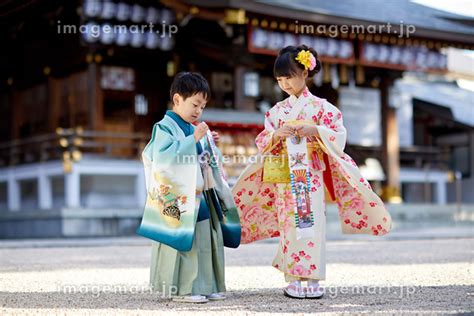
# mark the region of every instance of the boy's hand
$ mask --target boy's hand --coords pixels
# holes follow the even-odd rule
[[[276,138],[276,140],[280,140],[278,139],[289,137],[294,135],[294,130],[296,130],[292,127],[287,125],[285,125],[275,131],[273,135],[274,138]]]
[[[220,139],[220,134],[219,136],[218,132],[212,131],[211,133],[215,144],[217,145],[219,143]]]
[[[194,137],[196,142],[197,142],[204,136],[205,136],[209,128],[205,122],[202,122],[196,126],[194,132]]]

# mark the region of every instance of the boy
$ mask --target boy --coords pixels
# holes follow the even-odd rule
[[[154,126],[152,137],[142,154],[145,170],[146,185],[148,194],[142,221],[137,233],[153,240],[150,276],[150,283],[153,289],[161,290],[162,294],[171,296],[174,302],[205,303],[211,300],[225,300],[224,246],[236,248],[240,243],[240,222],[231,192],[223,176],[222,167],[218,158],[220,154],[214,144],[213,135],[216,139],[218,134],[211,134],[206,123],[202,122],[196,126],[193,125],[200,117],[210,97],[210,90],[206,79],[197,73],[181,72],[175,77],[170,90],[170,97],[173,103],[173,109],[168,111],[163,119]]]

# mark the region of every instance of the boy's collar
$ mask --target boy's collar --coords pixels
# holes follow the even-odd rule
[[[166,115],[168,115],[173,118],[176,119],[185,124],[192,124],[186,121],[178,114],[172,110],[167,110]]]

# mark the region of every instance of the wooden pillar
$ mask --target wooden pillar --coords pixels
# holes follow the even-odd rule
[[[89,125],[89,129],[94,130],[104,130],[103,99],[102,92],[100,84],[100,66],[94,63],[88,65],[87,73],[88,83],[88,99]]]
[[[234,101],[236,110],[247,111],[255,111],[255,101],[252,99],[244,96],[244,75],[247,69],[243,66],[236,66],[234,73]]]
[[[234,86],[234,105],[235,109],[241,109],[243,102],[243,85],[242,80],[243,78],[244,68],[240,66],[236,66],[238,67],[235,67],[234,76],[234,81],[235,79]]]
[[[54,132],[59,125],[59,119],[61,106],[60,93],[60,80],[52,78],[53,77],[48,77],[48,100],[49,104],[48,109],[48,132]]]
[[[11,133],[12,139],[19,139],[20,137],[20,128],[22,120],[22,106],[20,98],[21,94],[17,91],[13,91],[12,94],[12,116]]]
[[[402,202],[401,197],[400,170],[399,138],[396,113],[396,109],[389,106],[389,89],[393,82],[388,76],[384,76],[380,85],[381,93],[382,129],[382,158],[383,164],[387,178],[384,187],[384,199],[389,202],[396,203]]]

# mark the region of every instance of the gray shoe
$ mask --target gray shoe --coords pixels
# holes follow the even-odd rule
[[[224,293],[213,293],[211,294],[206,296],[206,298],[210,301],[217,301],[224,300],[226,299],[226,295],[225,297]]]
[[[311,286],[308,286],[305,290],[306,294],[306,298],[311,299],[319,299],[323,297],[324,295],[324,290],[323,288],[319,286],[315,287]]]
[[[176,302],[187,303],[206,303],[210,301],[204,296],[200,295],[186,295],[184,296],[176,296],[172,298],[172,301]]]

